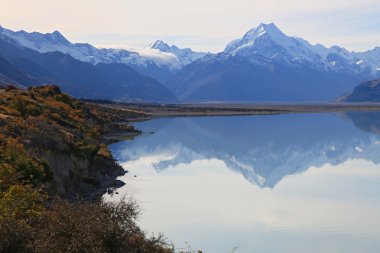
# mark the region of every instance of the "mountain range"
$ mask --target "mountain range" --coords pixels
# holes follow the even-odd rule
[[[13,31],[0,26],[0,82],[17,84],[27,86],[38,84],[52,83],[60,85],[62,90],[78,97],[124,101],[134,100],[157,101],[243,101],[251,102],[256,101],[294,102],[307,101],[329,101],[349,92],[360,82],[380,77],[380,47],[364,52],[351,52],[341,47],[335,46],[328,48],[319,44],[313,45],[303,39],[286,35],[273,23],[260,25],[248,31],[244,36],[229,43],[222,52],[214,54],[203,52],[196,52],[188,48],[182,49],[159,40],[142,49],[133,50],[105,48],[100,48],[84,43],[73,43],[68,40],[58,31],[44,34],[36,32]]]
[[[176,95],[179,100],[226,101],[327,101],[335,98],[349,91],[361,81],[371,79],[380,75],[380,48],[361,53],[352,52],[336,46],[328,48],[318,44],[313,46],[305,40],[295,37],[286,36],[274,23],[262,24],[250,30],[241,38],[233,41],[228,44],[223,52],[213,55],[209,55],[188,65],[165,84]]]
[[[195,52],[190,49],[180,49],[174,45],[170,46],[164,42],[159,40],[149,45],[145,48],[134,51],[123,49],[97,48],[87,43],[72,43],[65,38],[59,31],[44,34],[36,32],[29,33],[23,30],[15,32],[0,26],[0,34],[16,41],[18,45],[43,53],[55,52],[56,51],[69,55],[78,60],[96,65],[98,63],[123,63],[137,70],[143,74],[150,76],[158,81],[163,82],[172,74],[193,61],[206,55],[206,53],[199,52]]]
[[[10,84],[18,84],[26,86],[45,84],[56,84],[60,86],[62,90],[79,98],[119,100],[123,101],[131,100],[166,101],[175,100],[175,96],[161,84],[154,79],[141,74],[124,64],[118,63],[99,63],[95,65],[77,60],[69,55],[58,52],[40,53],[31,49],[19,46],[14,40],[0,36],[0,57],[7,68],[5,69],[0,69],[1,76],[5,76]],[[12,71],[5,72],[7,69]]]

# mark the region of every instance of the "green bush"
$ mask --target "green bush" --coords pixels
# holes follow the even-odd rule
[[[45,182],[49,176],[49,171],[47,165],[37,161],[30,157],[25,154],[22,145],[18,144],[16,140],[8,140],[8,144],[4,154],[5,159],[7,160],[9,164],[13,165],[16,170],[20,175],[20,180],[24,182],[28,182],[32,183],[36,185],[40,184],[41,182]]]

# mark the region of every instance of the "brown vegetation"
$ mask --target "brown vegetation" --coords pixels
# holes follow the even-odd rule
[[[1,209],[0,224],[0,252],[13,252],[48,253],[52,252],[63,253],[69,252],[73,253],[78,252],[111,253],[142,252],[166,253],[173,252],[172,248],[168,246],[163,236],[149,237],[137,226],[135,220],[138,214],[138,210],[135,204],[131,201],[115,204],[76,202],[72,203],[58,199],[50,202],[47,207],[42,206],[43,198],[40,194],[35,192],[29,187],[18,187],[14,196],[3,196]],[[9,207],[16,199],[23,204]],[[24,195],[20,198],[26,202],[20,201],[19,193]]]
[[[108,188],[121,184],[114,179],[125,172],[114,161],[106,146],[102,136],[107,133],[115,131],[135,131],[129,124],[119,125],[113,123],[134,115],[130,112],[127,116],[124,111],[106,110],[93,104],[85,104],[61,92],[57,86],[47,86],[31,88],[27,91],[11,89],[6,92],[0,94],[0,159],[2,166],[8,166],[17,173],[18,183],[30,183],[37,187],[43,186],[47,192],[71,199],[81,198],[94,199]]]
[[[107,110],[92,104],[86,104],[61,93],[57,86],[47,86],[26,90],[8,89],[0,94],[0,252],[109,252],[173,252],[166,244],[162,237],[148,237],[135,223],[138,212],[136,205],[130,201],[117,204],[103,203],[99,201],[86,202],[81,200],[93,200],[103,194],[107,188],[117,185],[115,178],[123,173],[122,168],[116,165],[102,137],[104,134],[114,131],[135,131],[128,125],[117,126],[111,122],[120,121],[127,116],[124,111]]]

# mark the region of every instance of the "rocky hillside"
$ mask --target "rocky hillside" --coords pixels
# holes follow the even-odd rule
[[[123,169],[116,164],[106,146],[108,142],[103,136],[116,131],[120,137],[122,133],[138,133],[128,125],[118,125],[111,123],[142,115],[126,109],[120,110],[99,107],[95,104],[83,103],[62,93],[56,85],[19,90],[13,87],[0,88],[0,252],[29,253],[99,252],[110,253],[138,252],[153,253],[174,253],[173,249],[161,235],[152,236],[140,229],[136,222],[140,210],[133,201],[125,199],[119,203],[107,203],[93,200],[104,194],[107,188],[120,185],[116,178],[124,173]]]
[[[1,166],[14,174],[16,181],[23,183],[30,183],[38,187],[44,187],[50,194],[57,194],[69,199],[83,198],[92,199],[105,192],[107,188],[117,186],[121,184],[115,178],[123,174],[123,169],[115,163],[107,148],[106,141],[102,139],[103,135],[113,131],[123,130],[136,132],[133,128],[127,125],[121,127],[112,123],[121,120],[119,115],[130,117],[138,115],[127,111],[115,113],[109,108],[107,112],[95,105],[85,104],[62,93],[57,86],[47,86],[45,87],[31,88],[26,91],[14,89],[3,90],[0,94],[0,154]]]
[[[357,86],[353,91],[353,92],[348,95],[344,98],[344,101],[349,102],[380,102],[380,79],[364,82]]]

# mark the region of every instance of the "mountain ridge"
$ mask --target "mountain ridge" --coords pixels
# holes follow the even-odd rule
[[[380,78],[374,80],[363,82],[354,88],[354,90],[341,99],[342,101],[349,102],[380,102]]]
[[[63,36],[58,30],[51,33],[27,32],[23,30],[15,32],[0,26],[0,34],[8,37],[16,41],[20,45],[32,49],[41,53],[45,53],[57,51],[62,53],[71,55],[75,59],[95,65],[98,63],[123,63],[133,68],[142,74],[147,75],[162,82],[166,80],[171,75],[196,59],[202,57],[207,53],[195,52],[190,49],[181,49],[175,46],[171,46],[161,41],[166,46],[164,51],[157,48],[152,48],[148,46],[144,49],[131,51],[133,50],[106,48],[98,48],[87,43],[72,43]]]
[[[23,85],[29,86],[39,84],[56,84],[60,86],[62,90],[79,98],[96,99],[103,99],[123,101],[129,100],[138,101],[171,101],[176,100],[175,96],[160,83],[152,78],[142,75],[125,64],[115,63],[111,64],[99,63],[95,65],[77,60],[69,55],[57,52],[40,53],[31,49],[23,47],[8,37],[0,35],[0,55],[8,62],[16,66],[19,70],[38,82],[36,83],[21,83]],[[16,80],[21,76],[9,76],[8,84],[12,79],[16,83],[20,83]]]
[[[240,39],[234,40],[227,45],[224,51],[214,55],[204,57],[186,66],[173,77],[164,83],[180,100],[195,101],[269,101],[289,102],[304,101],[329,101],[338,97],[352,89],[360,81],[370,79],[380,73],[377,69],[376,60],[371,63],[357,57],[361,54],[369,54],[368,52],[362,53],[349,52],[343,48],[337,47],[327,48],[321,45],[312,45],[305,40],[287,35],[280,30],[273,22],[269,24],[261,24],[245,33]]]
[[[144,48],[130,51],[124,49],[98,48],[86,43],[71,43],[58,31],[44,34],[36,32],[29,33],[22,30],[17,32],[0,27],[0,38],[20,48],[27,48],[39,53],[36,58],[23,56],[19,51],[16,56],[9,55],[4,49],[1,53],[7,56],[6,60],[22,70],[34,70],[26,74],[42,83],[56,83],[65,79],[71,79],[63,85],[64,90],[76,96],[88,93],[88,90],[96,86],[98,94],[93,94],[89,97],[96,98],[107,93],[103,86],[113,87],[120,90],[106,98],[114,100],[118,99],[143,98],[153,102],[162,95],[170,100],[176,99],[171,92],[181,101],[206,101],[237,102],[242,101],[253,102],[257,101],[278,102],[302,102],[331,101],[349,92],[360,82],[380,77],[380,47],[363,52],[354,52],[338,46],[326,47],[320,44],[313,45],[304,39],[286,35],[273,23],[262,23],[248,31],[239,39],[231,41],[222,52],[215,54],[195,52],[189,48],[181,49],[174,45],[170,45],[159,39]],[[68,62],[81,66],[83,71],[90,68],[87,64],[93,65],[93,70],[87,72],[92,78],[83,81],[74,68],[70,73]],[[130,71],[128,66],[143,75],[137,79],[144,85],[139,87],[134,78],[138,75]],[[150,87],[153,82],[157,87],[147,93],[144,88]],[[132,98],[123,90],[122,85],[129,89],[129,93],[133,93]],[[105,74],[103,67],[108,69],[107,75],[101,78],[99,73]],[[64,62],[66,70],[60,70],[58,66]],[[4,75],[2,81],[10,82]],[[68,55],[79,62],[73,60],[63,55]],[[54,55],[58,62],[52,61]],[[74,80],[70,74],[77,75]],[[46,62],[50,56],[50,65]],[[117,81],[113,75],[120,77]],[[144,76],[153,77],[149,80]],[[128,80],[127,86],[123,80]],[[83,90],[77,92],[78,87]],[[61,74],[65,72],[67,77]],[[165,87],[161,87],[160,81]]]

